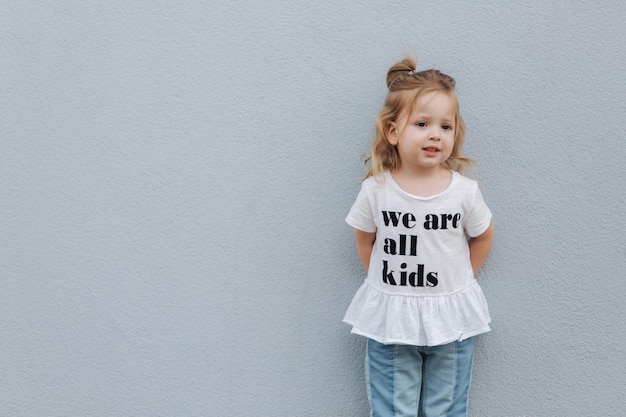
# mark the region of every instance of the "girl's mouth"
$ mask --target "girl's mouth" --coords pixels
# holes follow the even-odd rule
[[[423,148],[424,153],[426,157],[436,157],[440,151],[440,149],[436,147],[425,147],[427,148]]]

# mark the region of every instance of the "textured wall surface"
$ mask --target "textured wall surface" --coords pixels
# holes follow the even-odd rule
[[[362,365],[365,342],[340,322],[348,303],[364,277],[345,216],[356,195],[377,112],[385,93],[384,78],[388,66],[408,53],[416,55],[422,69],[435,66],[456,77],[463,111],[468,127],[467,154],[479,162],[475,175],[495,216],[497,236],[493,252],[479,277],[491,307],[493,332],[479,338],[471,399],[471,416],[487,417],[626,416],[625,241],[626,28],[626,2],[583,0],[573,2],[427,1],[290,1],[141,2],[106,1],[2,2],[0,17],[0,416],[92,416],[361,417],[367,414]]]

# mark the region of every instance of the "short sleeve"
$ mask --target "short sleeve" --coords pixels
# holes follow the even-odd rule
[[[373,210],[368,189],[365,183],[363,183],[360,191],[346,218],[346,222],[355,229],[371,233],[376,232],[377,228],[374,221]]]
[[[475,237],[480,235],[486,231],[491,223],[492,215],[483,198],[482,194],[476,184],[473,194],[473,201],[465,226],[465,231],[469,237]]]

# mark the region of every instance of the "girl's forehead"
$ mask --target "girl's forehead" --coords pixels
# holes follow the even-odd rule
[[[448,94],[440,91],[429,91],[417,97],[415,104],[417,106],[425,107],[432,104],[437,105],[444,105],[453,106],[453,101],[452,97]]]
[[[456,102],[450,94],[439,91],[430,91],[416,97],[408,110],[412,113],[431,112],[448,115],[452,117],[456,114]]]

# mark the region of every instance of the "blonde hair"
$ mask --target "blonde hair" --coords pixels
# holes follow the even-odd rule
[[[460,171],[474,163],[471,159],[464,156],[461,151],[465,138],[465,124],[460,114],[458,98],[455,91],[455,79],[435,69],[416,71],[416,62],[410,58],[406,58],[391,67],[387,73],[387,82],[388,92],[383,108],[379,113],[376,120],[376,133],[370,157],[365,162],[372,161],[366,178],[399,168],[400,160],[396,145],[392,145],[389,140],[388,131],[390,124],[397,121],[401,115],[412,113],[419,98],[430,92],[442,92],[446,94],[452,99],[455,116],[454,144],[450,157],[443,163],[444,167],[456,171]]]

